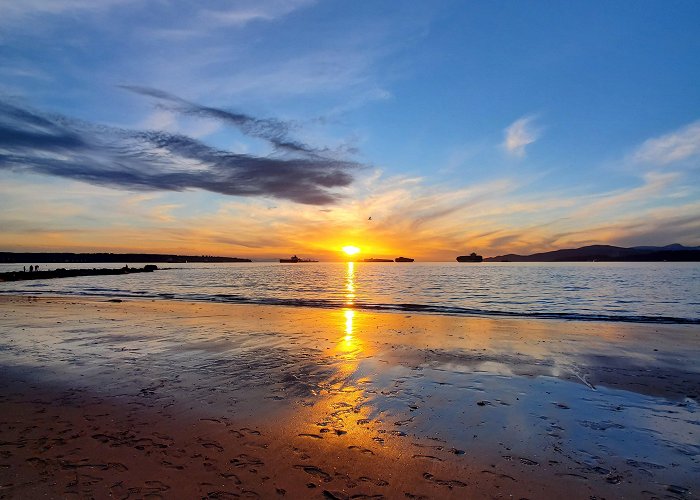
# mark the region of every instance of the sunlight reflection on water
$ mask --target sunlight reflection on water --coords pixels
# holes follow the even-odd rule
[[[148,275],[93,276],[67,279],[0,283],[0,293],[93,295],[114,297],[171,298],[186,300],[301,305],[362,309],[393,309],[462,314],[566,315],[571,319],[625,319],[637,321],[664,317],[668,319],[700,321],[700,263],[484,263],[476,265],[453,263],[416,263],[400,266],[393,263],[329,262],[292,265],[281,265],[277,263],[221,264],[177,264],[177,268],[160,270]],[[57,265],[41,264],[48,268]]]

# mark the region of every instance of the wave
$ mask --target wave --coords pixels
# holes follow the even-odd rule
[[[694,318],[654,315],[631,315],[596,313],[538,312],[522,311],[510,311],[431,304],[405,303],[380,303],[356,302],[352,304],[342,301],[329,299],[287,298],[259,298],[233,294],[189,294],[162,292],[157,293],[140,291],[133,292],[111,289],[88,288],[81,291],[61,290],[34,290],[29,294],[22,290],[1,290],[0,294],[22,295],[48,295],[57,296],[64,295],[73,296],[169,300],[282,306],[295,307],[308,307],[330,309],[345,309],[350,308],[358,310],[432,314],[458,316],[474,316],[563,320],[665,324],[685,324],[700,325],[700,318]]]

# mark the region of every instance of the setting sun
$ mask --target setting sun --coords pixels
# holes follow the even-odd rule
[[[359,248],[355,246],[345,246],[341,249],[348,255],[354,255],[360,252],[360,248]]]

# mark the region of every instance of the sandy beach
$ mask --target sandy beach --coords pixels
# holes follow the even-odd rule
[[[159,301],[109,301],[88,299],[0,296],[0,498],[586,498],[691,498],[700,492],[700,338],[697,325],[675,325],[460,317],[269,306]]]

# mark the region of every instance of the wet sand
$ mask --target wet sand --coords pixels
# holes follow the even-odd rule
[[[0,297],[0,498],[504,498],[693,498],[700,490],[700,332],[697,326],[479,318],[165,301],[108,302],[90,299],[10,297]]]

